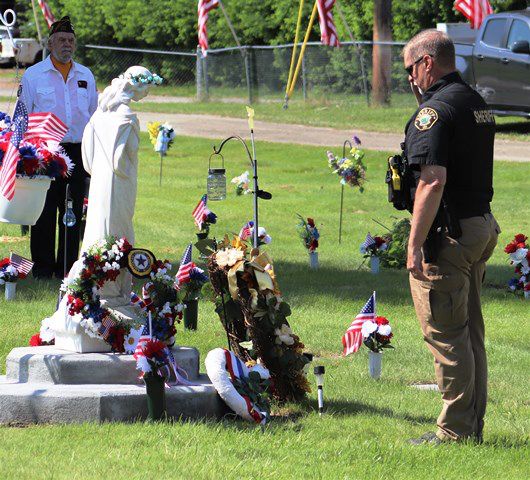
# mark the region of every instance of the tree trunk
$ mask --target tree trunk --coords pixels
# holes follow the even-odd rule
[[[385,105],[390,104],[392,57],[392,47],[389,45],[374,45],[372,65],[373,69],[372,86],[372,95],[374,104],[379,105]],[[392,0],[374,0],[374,14],[373,37],[374,42],[392,41],[392,16],[391,14]]]

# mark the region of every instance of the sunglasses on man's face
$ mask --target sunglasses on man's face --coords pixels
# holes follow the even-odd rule
[[[424,54],[426,55],[423,55],[419,58],[412,64],[405,68],[406,71],[409,76],[412,76],[413,70],[415,65],[419,63],[425,56],[429,56],[432,57],[432,55],[428,54]]]

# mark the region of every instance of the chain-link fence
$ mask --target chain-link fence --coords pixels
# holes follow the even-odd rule
[[[283,98],[288,77],[293,45],[247,46],[209,50],[207,57],[198,52],[183,52],[86,45],[79,52],[80,60],[92,70],[100,83],[107,84],[130,66],[140,64],[161,75],[165,80],[165,85],[176,95],[195,96],[198,100],[219,99],[254,102]],[[371,91],[373,42],[344,42],[340,48],[331,48],[315,42],[307,45],[296,87],[296,97],[308,100],[337,97],[346,94],[359,96],[369,102]],[[382,42],[377,45],[387,53],[391,60],[391,93],[409,92],[409,86],[400,55],[404,44],[389,42]]]

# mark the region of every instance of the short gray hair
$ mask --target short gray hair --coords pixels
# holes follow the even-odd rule
[[[447,69],[455,69],[455,50],[453,42],[445,33],[435,29],[429,29],[421,32],[416,35],[407,43],[402,52],[403,56],[408,53],[411,58],[415,60],[425,55],[430,55],[435,58],[440,67]]]

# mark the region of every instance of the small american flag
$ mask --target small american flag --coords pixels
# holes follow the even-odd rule
[[[367,249],[371,247],[377,243],[368,231],[365,241],[361,244],[361,248]]]
[[[205,193],[197,205],[193,210],[192,215],[198,228],[201,229],[204,221],[209,212],[207,208],[207,196]]]
[[[54,114],[49,112],[37,112],[29,115],[29,122],[27,130],[24,137],[24,140],[28,140],[36,137],[46,141],[50,141],[61,142],[68,129],[66,125]]]
[[[116,326],[116,324],[109,316],[105,316],[102,321],[98,331],[101,336],[106,340],[109,337],[111,329]]]
[[[46,1],[42,0],[38,0],[38,3],[41,9],[48,26],[49,27],[55,22],[55,18],[50,9]]]
[[[251,237],[252,233],[253,222],[251,221],[250,221],[245,224],[245,226],[240,230],[239,235],[240,239],[244,241]]]
[[[25,278],[30,272],[34,264],[34,263],[27,259],[14,253],[10,253],[10,264],[17,269],[20,278]]]
[[[190,275],[192,268],[193,270],[194,265],[192,261],[192,244],[189,244],[184,253],[178,270],[176,276],[176,280],[179,285],[188,282],[190,279]]]
[[[321,42],[325,45],[336,47],[340,46],[335,25],[334,23],[332,10],[336,0],[317,0],[317,5],[319,16],[319,21],[321,33]]]
[[[148,325],[147,324],[145,324],[142,331],[133,356],[136,360],[140,357],[145,357],[145,355],[142,349],[142,348],[147,341],[151,339],[151,335],[150,334]]]
[[[209,11],[215,8],[219,5],[219,0],[198,0],[198,36],[199,46],[201,47],[203,55],[206,56],[208,48],[208,40],[207,25],[208,15]]]
[[[472,29],[478,29],[481,25],[485,17],[494,12],[488,0],[456,0],[454,4],[454,8],[461,13],[470,21]]]
[[[351,324],[342,338],[343,350],[343,355],[345,356],[358,351],[362,343],[362,331],[361,333],[362,324],[367,320],[373,320],[375,317],[375,307],[376,303],[375,298],[376,294],[375,290],[369,299]]]
[[[25,104],[19,100],[16,105],[13,117],[13,123],[15,127],[13,132],[4,158],[2,167],[0,171],[0,194],[10,201],[12,200],[15,192],[16,172],[19,155],[19,146],[28,127],[28,113]]]

